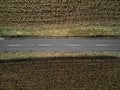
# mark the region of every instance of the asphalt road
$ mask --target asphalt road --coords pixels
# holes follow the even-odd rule
[[[38,52],[47,51],[63,51],[67,52],[76,51],[82,51],[87,52],[91,51],[96,52],[120,52],[120,39],[116,39],[104,38],[105,39],[101,38],[85,38],[77,39],[79,38],[63,39],[2,39],[1,37],[0,42],[0,52],[21,52],[25,51],[23,52],[34,51]]]

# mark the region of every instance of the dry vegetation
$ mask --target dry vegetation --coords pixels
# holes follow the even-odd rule
[[[120,23],[120,1],[118,0],[11,0],[0,0],[0,36],[120,36]]]

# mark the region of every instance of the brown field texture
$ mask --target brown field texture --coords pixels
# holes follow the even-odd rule
[[[0,36],[120,36],[120,1],[118,0],[0,0]]]
[[[22,59],[22,61],[8,61],[0,62],[0,90],[119,90],[120,88],[120,59],[110,58],[99,59],[91,58],[87,57],[89,58],[72,58],[74,59],[68,58],[49,59],[42,58],[26,59]]]
[[[118,21],[119,23],[120,17],[120,1],[118,0],[0,0],[0,23],[15,23],[13,22],[22,23],[61,23],[66,22],[70,23],[72,22],[76,23],[84,21],[89,22],[98,22],[104,24],[104,23],[109,21],[109,23],[117,22]]]

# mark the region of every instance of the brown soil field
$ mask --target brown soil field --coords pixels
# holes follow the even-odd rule
[[[74,23],[85,24],[98,24],[102,25],[111,24],[119,24],[120,18],[120,1],[118,0],[11,0],[0,0],[0,26],[7,25],[24,24],[29,25],[54,24]]]
[[[116,58],[108,58],[106,57],[105,59],[101,58],[86,58],[82,57],[84,58],[67,58],[45,59],[41,58],[29,59],[23,59],[19,61],[13,60],[12,62],[11,60],[0,62],[0,90],[119,90],[120,88],[120,60]]]

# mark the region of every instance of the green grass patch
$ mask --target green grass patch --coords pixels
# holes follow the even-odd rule
[[[20,59],[25,59],[29,58],[27,59],[32,58],[49,58],[47,59],[52,58],[68,58],[66,57],[70,58],[74,58],[78,57],[79,58],[83,58],[83,59],[88,57],[89,60],[89,57],[96,59],[94,58],[100,58],[104,59],[108,58],[111,59],[109,58],[113,59],[112,58],[116,59],[114,58],[119,59],[120,57],[120,53],[104,52],[101,53],[97,52],[80,52],[82,53],[78,52],[68,52],[70,53],[62,52],[58,53],[60,52],[40,52],[42,53],[38,52],[40,53],[36,52],[1,52],[0,55],[0,60],[13,60],[17,59],[15,60]]]
[[[55,24],[53,25],[49,25],[35,26],[31,27],[33,26],[28,26],[22,27],[24,26],[19,27],[15,26],[11,27],[0,27],[0,36],[7,37],[54,37],[52,36],[57,37],[57,36],[61,37],[59,36],[70,37],[80,37],[89,36],[87,37],[96,36],[103,36],[110,37],[108,36],[115,37],[113,36],[118,37],[120,37],[120,26],[118,25],[107,25],[103,26],[99,25],[83,25],[75,24],[71,24],[59,25]]]

